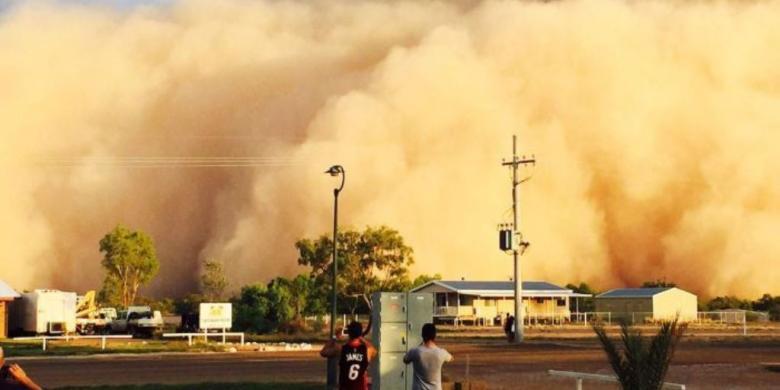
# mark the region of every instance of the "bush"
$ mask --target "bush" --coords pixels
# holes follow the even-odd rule
[[[246,331],[260,333],[264,333],[269,331],[273,328],[272,323],[268,320],[270,303],[267,296],[265,286],[261,284],[256,284],[242,287],[240,294],[232,300],[233,306],[234,328],[241,331]]]
[[[676,347],[686,328],[687,325],[676,320],[663,322],[657,334],[645,341],[640,331],[633,328],[625,322],[621,322],[621,345],[616,344],[613,340],[609,338],[602,323],[594,325],[594,329],[623,390],[661,390],[670,363],[675,351]]]

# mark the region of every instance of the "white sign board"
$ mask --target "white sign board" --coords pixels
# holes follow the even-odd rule
[[[231,329],[232,325],[232,303],[200,303],[199,328],[202,329]]]

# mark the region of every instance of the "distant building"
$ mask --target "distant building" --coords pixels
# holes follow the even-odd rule
[[[4,282],[0,279],[0,339],[7,338],[8,334],[8,315],[9,311],[8,309],[9,303],[20,296],[20,295]]]
[[[503,318],[507,313],[514,314],[514,281],[464,281],[432,281],[411,291],[433,293],[435,297],[434,319],[438,322],[452,322],[456,323],[466,321],[476,323],[493,324],[497,317]],[[571,315],[570,306],[570,299],[591,297],[591,295],[574,293],[573,291],[550,283],[537,281],[526,281],[522,283],[523,289],[523,301],[526,318],[531,321],[568,321]]]
[[[595,307],[597,312],[610,312],[612,319],[624,319],[631,322],[641,322],[649,320],[655,321],[672,319],[678,315],[681,320],[688,321],[696,320],[698,311],[696,295],[675,287],[661,287],[659,288],[624,288],[610,290],[595,297]]]

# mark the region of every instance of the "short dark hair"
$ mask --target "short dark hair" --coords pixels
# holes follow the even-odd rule
[[[350,339],[354,339],[358,338],[362,336],[363,328],[361,323],[356,321],[353,321],[348,325],[347,330],[347,335],[348,333]]]
[[[422,328],[422,337],[425,342],[435,340],[437,331],[435,325],[431,323],[426,323]]]

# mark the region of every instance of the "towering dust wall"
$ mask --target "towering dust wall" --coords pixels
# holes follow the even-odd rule
[[[194,287],[200,258],[223,258],[235,285],[298,271],[293,243],[297,238],[329,231],[333,180],[321,172],[333,162],[346,166],[347,182],[342,199],[342,222],[352,225],[385,224],[398,228],[416,250],[415,272],[439,272],[448,278],[508,278],[511,258],[497,251],[495,224],[509,220],[509,173],[498,164],[510,152],[510,134],[518,133],[523,151],[536,153],[539,163],[522,189],[523,231],[533,247],[523,259],[526,278],[561,282],[585,280],[607,288],[665,277],[701,294],[780,292],[780,180],[780,43],[780,2],[636,2],[590,0],[540,3],[513,2],[193,1],[112,8],[62,2],[5,2],[0,15],[0,211],[0,277],[18,288],[49,287],[83,290],[101,282],[97,241],[119,222],[148,231],[155,239],[164,264],[149,294],[180,294]],[[169,157],[261,157],[255,167],[180,167]]]

